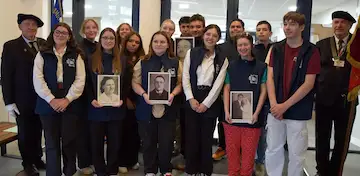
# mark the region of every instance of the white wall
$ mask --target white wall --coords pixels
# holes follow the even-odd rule
[[[38,36],[41,37],[46,38],[49,33],[50,19],[50,0],[11,0],[11,2],[7,0],[0,0],[0,20],[2,24],[0,39],[0,53],[2,53],[3,45],[6,41],[19,37],[21,34],[17,24],[17,14],[20,13],[32,14],[37,16],[44,21],[44,26],[38,29]],[[2,96],[2,92],[0,90],[0,121],[8,121],[8,119],[13,120],[12,118],[8,118],[8,114],[5,110]]]
[[[140,10],[139,19],[140,23],[139,28],[139,32],[142,38],[145,51],[147,53],[152,35],[159,30],[160,30],[160,20],[161,4],[161,0],[140,0]]]
[[[312,24],[320,24],[329,25],[331,26],[332,21],[331,17],[333,12],[339,10],[346,11],[349,13],[357,20],[357,15],[356,10],[357,12],[358,2],[360,0],[348,0],[341,4],[340,4],[334,8],[329,9],[323,12],[316,14],[312,16]],[[349,31],[353,32],[355,28],[355,25],[353,25],[353,28]]]

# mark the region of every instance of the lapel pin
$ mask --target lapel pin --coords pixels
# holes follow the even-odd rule
[[[24,48],[24,52],[27,52],[27,50],[28,49]]]

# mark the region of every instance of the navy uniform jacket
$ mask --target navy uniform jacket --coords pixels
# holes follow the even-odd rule
[[[21,115],[34,114],[37,96],[33,84],[33,72],[34,60],[37,53],[33,52],[22,36],[19,37],[19,38],[6,42],[3,47],[3,51],[1,59],[2,60],[1,67],[1,73],[2,89],[3,97],[5,105],[15,103],[20,112]],[[46,41],[41,38],[37,38],[36,42],[39,48],[44,45]]]
[[[89,59],[86,68],[87,66],[87,76],[89,77],[86,89],[87,97],[89,101],[88,115],[88,119],[94,121],[103,121],[120,120],[124,118],[125,116],[126,111],[125,110],[126,104],[123,98],[127,96],[123,94],[123,79],[125,71],[125,67],[126,63],[122,60],[121,63],[122,65],[120,77],[120,100],[123,100],[123,104],[119,107],[108,107],[108,106],[100,108],[95,108],[91,103],[92,100],[96,100],[97,98],[97,85],[98,81],[97,78],[98,74],[92,71],[92,61],[93,60]],[[103,74],[106,75],[114,75],[112,68],[112,59],[113,55],[111,54],[103,53],[102,57],[103,67]]]

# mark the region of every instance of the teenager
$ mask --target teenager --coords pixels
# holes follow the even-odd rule
[[[125,64],[121,62],[119,49],[115,31],[110,28],[104,28],[100,34],[100,40],[95,51],[90,60],[88,60],[87,69],[88,77],[87,96],[89,101],[88,114],[88,118],[90,121],[92,157],[95,171],[98,176],[117,175],[118,173],[118,154],[121,144],[119,139],[122,137],[121,129],[123,125],[122,122],[125,116],[125,108],[123,105],[123,97],[125,96],[123,90],[123,83],[122,81],[124,76]],[[109,92],[113,94],[113,100],[120,100],[111,106],[105,106],[99,102],[98,97],[100,92]],[[115,75],[120,77],[120,87],[116,91],[118,79],[106,77],[100,81],[98,75]],[[107,155],[105,163],[104,150],[104,139],[106,136],[106,153]],[[98,83],[102,91],[98,92]],[[118,91],[121,91],[116,94],[113,93]]]
[[[78,99],[83,92],[86,76],[84,63],[81,49],[77,46],[73,35],[70,26],[65,23],[57,23],[47,39],[46,45],[37,55],[34,61],[33,79],[35,91],[38,95],[35,112],[40,115],[41,122],[44,129],[45,138],[47,169],[46,167],[46,176],[59,176],[63,173],[67,176],[71,176],[76,173],[76,151],[77,127],[78,115],[81,109]],[[61,155],[63,159],[63,171],[61,171]]]
[[[253,39],[251,35],[245,33],[236,37],[235,41],[239,55],[237,58],[233,58],[230,62],[227,71],[227,75],[225,80],[224,93],[224,102],[225,118],[226,122],[223,122],[225,132],[226,140],[228,164],[228,175],[233,176],[241,175],[244,176],[251,176],[253,172],[255,155],[262,127],[264,123],[264,119],[261,115],[262,108],[266,98],[266,81],[267,77],[266,72],[266,64],[256,59],[252,52],[253,44]],[[246,109],[242,110],[242,118],[247,118],[244,116],[250,116],[252,119],[251,123],[233,123],[230,117],[230,108],[237,109],[242,109],[238,107],[230,107],[230,96],[231,91],[251,91],[253,94],[252,98],[253,108],[252,106],[253,112],[250,111],[250,114],[246,115]],[[248,97],[240,97],[240,99],[236,100],[235,104],[241,105],[245,108],[249,101]],[[233,117],[235,114],[233,110]]]
[[[170,39],[165,32],[157,31],[151,38],[148,54],[141,58],[141,60],[135,65],[132,83],[132,87],[134,91],[139,97],[136,109],[136,116],[139,126],[139,134],[140,134],[143,146],[144,172],[146,176],[155,176],[159,168],[162,175],[171,176],[172,166],[170,162],[172,157],[175,123],[177,113],[179,106],[176,96],[182,91],[181,78],[182,69],[179,60],[175,58],[173,53]],[[168,72],[171,74],[170,87],[170,94],[168,104],[156,104],[154,105],[150,102],[148,92],[148,72]]]
[[[216,123],[216,119],[220,114],[222,107],[219,97],[224,81],[226,73],[226,69],[228,65],[228,61],[223,53],[219,52],[217,44],[221,36],[221,29],[216,25],[212,24],[205,28],[203,38],[204,46],[196,47],[188,51],[184,61],[183,82],[183,86],[186,99],[186,114],[185,118],[186,136],[185,153],[186,165],[185,172],[188,174],[204,174],[210,176],[213,170],[212,153],[213,131]]]

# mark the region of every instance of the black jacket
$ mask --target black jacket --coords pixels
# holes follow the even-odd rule
[[[219,45],[220,51],[227,57],[229,61],[238,59],[239,55],[235,44],[233,41],[229,40]]]
[[[319,50],[321,57],[321,69],[320,73],[317,77],[316,84],[316,102],[321,104],[330,106],[338,102],[344,102],[348,91],[349,81],[350,77],[351,67],[350,63],[346,60],[347,51],[342,55],[341,60],[345,60],[345,66],[342,68],[336,68],[334,65],[330,42],[332,39],[335,43],[335,37],[330,37],[320,41],[315,44]],[[351,34],[348,39],[351,40]]]
[[[2,92],[5,105],[15,103],[20,112],[21,115],[34,114],[36,102],[37,95],[34,89],[33,82],[33,72],[34,60],[37,53],[33,52],[21,35],[19,38],[6,42],[3,47],[3,51],[1,59]],[[37,44],[39,48],[45,45],[45,40],[41,38],[37,38]]]
[[[266,48],[264,44],[256,44],[253,49],[253,53],[256,57],[256,59],[261,60],[259,61],[265,62],[266,58],[267,55],[270,48],[272,44],[270,42]]]

